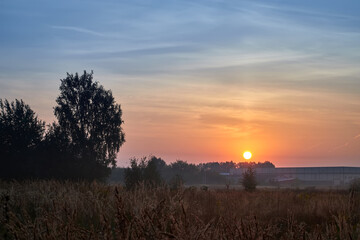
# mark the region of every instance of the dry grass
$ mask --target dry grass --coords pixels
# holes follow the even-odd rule
[[[7,239],[166,239],[170,238],[183,239],[360,239],[360,194],[335,191],[310,191],[263,190],[252,193],[234,190],[227,191],[223,190],[202,191],[192,188],[183,189],[174,192],[164,188],[150,190],[142,188],[132,192],[125,191],[121,186],[111,186],[94,183],[78,183],[47,181],[20,183],[0,183],[1,210],[0,215],[0,238]]]

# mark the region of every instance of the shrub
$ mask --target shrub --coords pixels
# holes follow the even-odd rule
[[[245,172],[243,175],[242,181],[241,182],[246,191],[251,192],[255,190],[257,185],[256,177],[256,173],[254,169],[251,167],[249,167]]]

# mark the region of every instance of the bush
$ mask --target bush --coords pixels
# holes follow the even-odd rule
[[[246,191],[251,192],[255,190],[256,190],[257,183],[256,178],[256,174],[255,170],[251,167],[249,167],[245,172],[243,175],[242,181],[241,182]]]
[[[360,178],[358,178],[353,180],[352,180],[350,184],[350,190],[356,192],[360,192]]]

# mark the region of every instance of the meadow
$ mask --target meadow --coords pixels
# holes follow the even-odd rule
[[[206,191],[191,187],[174,190],[164,187],[149,189],[142,186],[130,192],[119,185],[107,185],[99,183],[82,183],[51,181],[30,181],[21,183],[15,182],[0,182],[0,198],[1,202],[0,223],[0,239],[7,239],[360,239],[360,194],[356,192],[333,190],[322,191],[318,190],[302,190],[266,189],[253,192],[219,189]]]

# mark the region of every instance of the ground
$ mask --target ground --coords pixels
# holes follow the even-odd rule
[[[360,235],[360,194],[343,190],[303,190],[263,189],[250,193],[236,189],[214,189],[202,190],[196,187],[185,187],[174,191],[164,187],[153,189],[146,189],[140,186],[137,190],[129,191],[118,185],[108,185],[97,183],[81,183],[46,181],[0,183],[1,208],[0,223],[0,238],[9,239],[166,239],[170,238],[185,239],[359,239]]]

